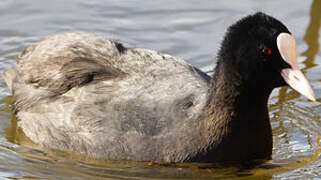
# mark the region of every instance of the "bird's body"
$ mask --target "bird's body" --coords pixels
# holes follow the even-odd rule
[[[180,141],[193,141],[192,136],[187,136],[188,133],[197,133],[193,131],[186,132],[186,128],[199,126],[198,119],[206,103],[211,78],[203,72],[181,60],[168,55],[149,50],[139,49],[117,49],[121,44],[86,33],[66,33],[52,36],[26,50],[19,58],[19,67],[15,69],[13,86],[18,119],[24,119],[18,124],[32,140],[45,146],[60,149],[70,149],[97,157],[101,157],[109,159],[122,159],[172,161],[182,161],[188,157],[172,157],[166,150],[173,148],[177,149],[181,148],[187,151],[186,147],[180,147]],[[70,68],[74,68],[76,72],[83,74],[76,77],[64,79],[68,75]],[[67,66],[67,71],[61,70]],[[38,133],[33,133],[36,128]],[[71,84],[77,80],[77,84]],[[41,51],[36,48],[41,47]],[[24,72],[19,72],[20,68]]]
[[[243,63],[229,53],[230,45],[228,37],[224,42],[228,44],[226,48],[223,44],[215,74],[212,78],[198,69],[179,59],[152,50],[127,48],[118,42],[112,41],[90,34],[77,32],[51,36],[25,50],[19,57],[18,65],[4,73],[4,79],[13,93],[15,111],[19,120],[18,124],[29,138],[35,142],[47,148],[70,150],[86,154],[93,157],[114,160],[155,161],[175,162],[190,161],[207,162],[230,161],[243,161],[257,159],[267,159],[271,157],[272,147],[272,138],[267,106],[267,100],[273,88],[284,84],[278,77],[269,84],[271,75],[255,75],[255,73],[266,70],[262,67],[248,73],[238,70]],[[255,15],[263,19],[267,16],[259,12]],[[233,58],[236,65],[227,66]],[[254,74],[255,79],[248,78],[248,74]],[[287,32],[287,28],[281,27],[282,31]]]

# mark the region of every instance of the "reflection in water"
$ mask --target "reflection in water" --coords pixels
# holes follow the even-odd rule
[[[311,10],[310,13],[310,22],[305,35],[304,38],[308,46],[308,48],[302,55],[306,56],[307,58],[303,63],[305,64],[307,68],[314,66],[314,60],[317,53],[319,49],[319,33],[321,26],[321,1],[319,0],[314,0],[312,4]]]
[[[21,142],[25,143],[26,142],[31,142],[31,140],[25,136],[22,130],[18,127],[17,122],[16,115],[15,117],[14,113],[9,105],[12,103],[12,96],[7,96],[9,97],[5,97],[2,99],[0,99],[0,104],[5,105],[0,109],[2,112],[6,112],[9,114],[11,114],[11,120],[10,127],[6,128],[5,131],[6,139],[10,142],[21,145]]]

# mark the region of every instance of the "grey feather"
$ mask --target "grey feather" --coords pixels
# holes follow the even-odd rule
[[[6,72],[4,78],[13,91],[14,103],[20,126],[28,137],[44,147],[70,150],[88,154],[94,157],[118,160],[122,159],[139,160],[178,161],[185,160],[196,151],[185,145],[180,145],[180,141],[188,141],[192,144],[197,144],[201,141],[199,131],[202,125],[198,120],[201,112],[205,105],[211,78],[196,68],[177,58],[151,50],[126,48],[121,43],[108,40],[88,33],[66,33],[58,35],[51,36],[33,45],[22,53],[19,57],[18,66]],[[194,127],[194,131],[186,132],[186,127]]]

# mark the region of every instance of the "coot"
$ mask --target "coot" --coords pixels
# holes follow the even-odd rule
[[[224,162],[229,161],[240,162],[257,159],[270,159],[272,150],[272,137],[267,106],[268,97],[273,89],[287,84],[310,99],[315,100],[311,87],[298,67],[295,41],[288,30],[281,22],[261,12],[243,18],[228,28],[217,57],[217,64],[213,78],[184,61],[169,55],[150,50],[124,47],[121,43],[105,39],[91,34],[79,32],[62,34],[50,36],[26,49],[19,57],[18,65],[6,71],[3,76],[13,95],[13,103],[19,126],[31,140],[46,148],[68,150],[83,153],[95,158],[118,160],[176,162],[192,161],[197,162]]]

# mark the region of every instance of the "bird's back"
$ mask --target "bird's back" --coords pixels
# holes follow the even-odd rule
[[[182,161],[196,152],[200,142],[202,123],[198,121],[207,100],[210,77],[199,70],[183,61],[169,55],[143,49],[130,49],[115,41],[111,41],[94,35],[83,33],[66,33],[49,37],[25,50],[20,56],[18,65],[4,73],[4,77],[14,96],[14,104],[20,126],[31,139],[45,147],[70,150],[88,154],[95,157],[118,160],[123,159],[145,161],[143,160]]]

